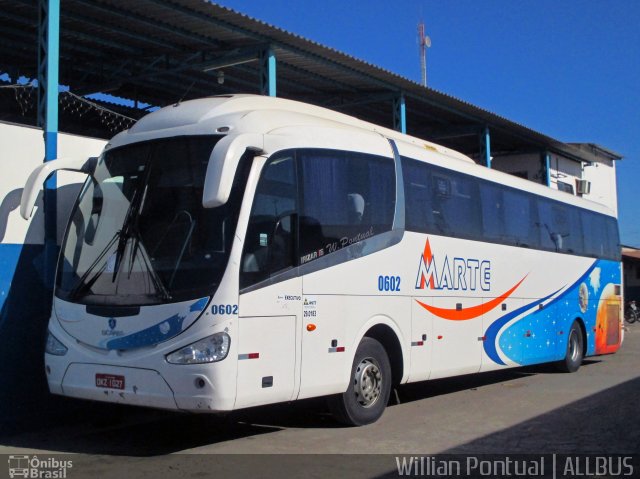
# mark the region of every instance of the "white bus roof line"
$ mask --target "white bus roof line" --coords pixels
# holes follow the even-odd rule
[[[447,167],[519,189],[542,195],[555,200],[592,210],[615,217],[614,212],[601,204],[565,193],[531,181],[478,165],[468,156],[432,142],[407,135],[327,108],[282,98],[248,94],[214,96],[186,101],[152,112],[137,122],[132,128],[117,135],[109,142],[109,147],[115,147],[130,143],[164,137],[195,134],[212,134],[222,127],[229,127],[229,134],[253,133],[268,134],[279,129],[304,125],[331,126],[340,129],[351,129],[379,134],[417,152],[436,153],[452,161],[451,165],[427,160],[438,166]],[[424,156],[418,155],[418,160],[425,161]],[[289,118],[276,113],[290,114]],[[476,168],[485,168],[484,173]]]

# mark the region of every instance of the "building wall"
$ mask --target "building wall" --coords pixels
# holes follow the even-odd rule
[[[517,175],[529,180],[539,183],[544,183],[544,178],[543,174],[540,154],[531,153],[533,154],[523,154],[517,155],[499,156],[492,159],[492,168],[508,173]]]
[[[611,160],[603,160],[588,166],[583,167],[583,178],[591,182],[591,190],[589,195],[584,195],[584,197],[593,201],[604,204],[614,210],[617,216],[618,209],[617,198],[616,167],[616,162]]]
[[[550,154],[550,172],[551,188],[562,189],[563,184],[570,186],[574,194],[576,194],[576,180],[585,179],[591,182],[591,189],[589,194],[582,195],[584,198],[605,205],[610,208],[617,214],[617,203],[616,170],[614,161],[604,159],[590,166],[555,154]],[[545,180],[542,164],[542,155],[535,153],[530,154],[508,155],[495,157],[492,161],[492,167],[498,170],[524,177],[529,180],[544,184]]]
[[[557,189],[562,190],[561,185],[566,185],[571,188],[574,195],[576,192],[576,180],[582,179],[581,163],[554,154],[550,154],[550,167],[551,187]]]
[[[32,170],[42,163],[44,156],[43,130],[0,122],[0,160],[2,167],[0,178],[0,423],[8,418],[15,418],[25,414],[47,398],[43,363],[44,343],[51,300],[51,291],[43,282],[44,224],[41,194],[31,219],[26,222],[19,214],[20,200],[24,184]],[[58,175],[58,239],[60,239],[68,218],[71,206],[77,195],[85,176],[61,171]],[[97,156],[101,151],[106,141],[60,133],[58,144],[58,156]]]

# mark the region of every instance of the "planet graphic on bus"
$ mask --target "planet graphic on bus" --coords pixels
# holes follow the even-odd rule
[[[621,329],[620,318],[620,309],[621,305],[620,298],[616,293],[615,284],[609,283],[604,288],[599,301],[596,320],[596,335],[595,340],[596,354],[604,354],[614,352],[617,348],[620,342]]]
[[[584,282],[580,284],[578,297],[579,295],[579,304],[580,310],[583,314],[587,311],[588,305],[588,290],[587,286]]]

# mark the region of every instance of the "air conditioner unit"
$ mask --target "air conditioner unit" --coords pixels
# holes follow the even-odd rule
[[[582,179],[577,179],[576,182],[576,190],[577,194],[581,195],[585,195],[590,193],[591,183],[590,181]]]

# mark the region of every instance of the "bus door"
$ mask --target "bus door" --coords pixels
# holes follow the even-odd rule
[[[239,308],[241,315],[238,319],[238,363],[236,408],[247,407],[255,405],[292,400],[297,392],[297,364],[300,323],[301,278],[295,278],[264,288],[245,294],[241,294]]]
[[[268,403],[292,400],[298,389],[299,352],[302,303],[302,279],[296,275],[295,238],[297,227],[297,198],[295,165],[293,156],[282,155],[267,160],[259,179],[245,235],[240,267],[240,277],[238,361],[236,408]]]

